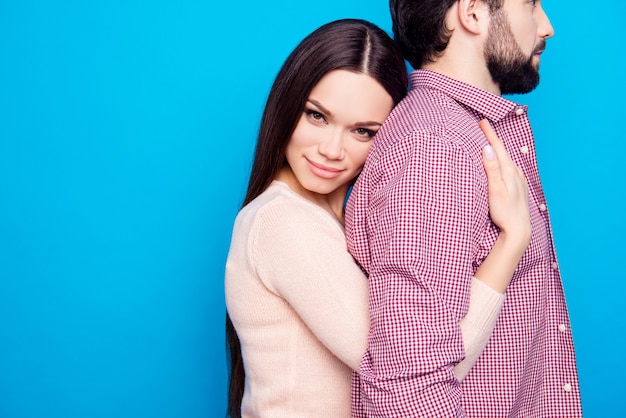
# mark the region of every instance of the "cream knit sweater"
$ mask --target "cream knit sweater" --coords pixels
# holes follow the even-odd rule
[[[369,325],[367,280],[346,249],[343,227],[325,210],[290,190],[285,183],[274,181],[266,191],[240,211],[236,219],[226,268],[225,287],[227,308],[240,339],[246,375],[242,412],[243,417],[351,417],[351,369],[358,370],[360,360],[366,348]],[[505,297],[473,278],[469,311],[461,323],[467,358],[455,367],[455,374],[461,380],[484,349]]]

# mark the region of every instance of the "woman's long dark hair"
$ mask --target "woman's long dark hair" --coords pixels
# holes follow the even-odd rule
[[[247,205],[264,191],[274,179],[285,163],[285,149],[300,118],[311,91],[326,74],[334,70],[346,70],[369,75],[378,81],[391,96],[395,105],[405,96],[408,84],[405,62],[399,49],[394,42],[382,29],[367,21],[355,19],[343,19],[326,24],[307,36],[288,57],[279,72],[270,91],[262,118],[248,187],[243,206]],[[227,416],[237,418],[241,416],[241,405],[244,392],[245,374],[239,339],[228,313],[226,319],[226,334],[230,357],[229,387]]]

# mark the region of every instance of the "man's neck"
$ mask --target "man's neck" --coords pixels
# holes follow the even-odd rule
[[[461,54],[456,54],[452,51],[447,51],[434,62],[428,63],[420,67],[423,69],[433,71],[465,83],[487,91],[500,96],[501,92],[498,84],[494,82],[484,60],[480,59],[471,59],[472,55],[466,52]]]

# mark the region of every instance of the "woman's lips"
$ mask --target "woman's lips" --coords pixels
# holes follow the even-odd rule
[[[323,178],[328,179],[333,179],[339,176],[343,170],[326,166],[318,163],[316,163],[307,159],[307,162],[311,171],[316,175]]]

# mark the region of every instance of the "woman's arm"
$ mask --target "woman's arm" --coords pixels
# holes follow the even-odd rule
[[[335,219],[311,202],[305,202],[300,198],[286,198],[271,203],[261,210],[254,221],[257,225],[256,237],[251,245],[254,256],[252,263],[267,288],[284,299],[323,345],[350,368],[358,370],[360,360],[366,348],[369,328],[368,281],[347,250],[343,231]]]

